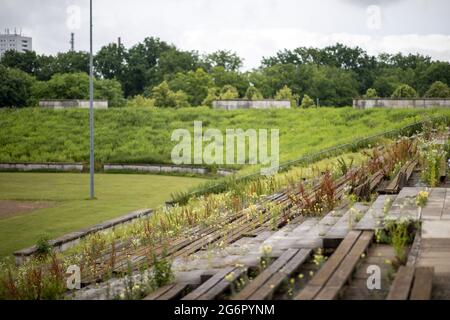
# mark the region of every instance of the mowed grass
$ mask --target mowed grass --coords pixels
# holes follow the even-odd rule
[[[89,174],[43,173],[0,173],[0,200],[18,200],[51,201],[54,206],[0,219],[0,256],[10,255],[14,251],[35,244],[40,235],[46,233],[52,238],[117,217],[138,209],[155,208],[170,199],[170,193],[190,188],[206,180],[200,178],[154,175],[122,174],[97,174],[95,178],[96,188],[96,200],[89,200]]]

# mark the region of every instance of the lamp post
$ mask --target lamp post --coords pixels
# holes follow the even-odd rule
[[[90,0],[90,80],[89,84],[90,96],[89,118],[90,128],[90,198],[94,200],[94,140],[94,118],[93,101],[94,97],[93,76],[93,42],[92,38],[93,31],[92,33],[93,28],[92,17],[92,0]]]

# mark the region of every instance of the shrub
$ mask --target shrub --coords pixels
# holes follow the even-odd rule
[[[315,104],[312,98],[305,94],[302,100],[301,106],[299,107],[306,109],[311,107],[315,107]]]
[[[365,93],[364,98],[370,99],[379,98],[376,89],[372,88],[368,88],[370,89],[367,89],[366,94]]]
[[[253,86],[249,86],[246,92],[245,97],[246,99],[251,100],[259,100],[263,99],[263,95],[261,93],[257,88],[252,85]]]
[[[153,98],[156,107],[167,107],[172,108],[189,107],[188,97],[187,94],[180,90],[176,92],[174,92],[170,89],[169,85],[165,80],[159,85],[152,89],[151,97]]]
[[[18,69],[8,68],[0,64],[0,107],[23,107],[28,105],[32,96],[32,87],[35,81],[33,77],[30,76],[26,73]]]
[[[425,97],[434,98],[446,98],[450,97],[450,90],[447,84],[444,83],[440,81],[436,81],[430,86],[429,90],[425,93]]]
[[[419,96],[418,95],[415,89],[410,86],[406,84],[401,84],[403,85],[400,85],[396,88],[391,97],[394,98],[416,98]]]
[[[277,92],[275,96],[275,99],[278,100],[289,100],[291,103],[291,107],[296,107],[297,105],[297,98],[299,97],[293,94],[291,89],[286,85],[278,91]]]
[[[128,100],[126,106],[129,107],[135,108],[137,107],[142,108],[140,107],[150,108],[155,107],[155,100],[150,98],[145,98],[145,97],[141,95],[137,95],[132,98]]]
[[[208,93],[205,99],[203,100],[202,105],[211,107],[213,102],[214,101],[219,99],[219,88],[215,87],[208,89]]]
[[[224,100],[228,100],[235,99],[239,98],[239,93],[237,89],[233,86],[229,85],[226,85],[221,89],[219,98]]]

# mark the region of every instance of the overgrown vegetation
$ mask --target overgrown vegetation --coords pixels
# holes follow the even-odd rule
[[[247,110],[229,111],[211,110],[207,108],[184,108],[176,110],[163,108],[129,108],[110,110],[97,110],[95,114],[95,123],[96,159],[97,163],[171,163],[171,151],[176,142],[171,142],[171,132],[176,129],[187,129],[192,133],[194,120],[202,120],[204,129],[217,128],[225,132],[225,128],[260,129],[269,129],[274,128],[280,130],[280,161],[292,160],[306,154],[321,150],[325,148],[353,141],[358,138],[400,127],[421,119],[422,115],[450,115],[450,110],[354,110],[350,108],[335,109],[329,108],[298,110]],[[88,162],[89,158],[88,110],[65,110],[57,111],[29,108],[20,110],[0,109],[0,162]]]

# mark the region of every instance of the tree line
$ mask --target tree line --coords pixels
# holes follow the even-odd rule
[[[450,96],[450,63],[443,61],[433,61],[430,57],[419,54],[380,54],[374,57],[359,47],[352,48],[341,44],[320,48],[299,47],[293,50],[283,50],[270,57],[264,57],[259,67],[245,72],[241,71],[243,60],[234,52],[223,50],[201,55],[196,51],[184,51],[158,38],[150,37],[128,49],[115,43],[103,46],[94,56],[95,82],[95,98],[109,99],[110,106],[142,106],[175,107],[210,105],[216,99],[258,99],[269,98],[290,100],[294,106],[311,107],[318,101],[322,106],[343,106],[352,104],[352,98],[361,97],[373,98],[380,97],[412,98],[424,96],[445,98]],[[7,51],[0,61],[0,106],[14,106],[18,107],[35,105],[39,99],[88,99],[89,53],[80,51],[61,53],[54,55],[40,55],[32,51],[22,53]]]

